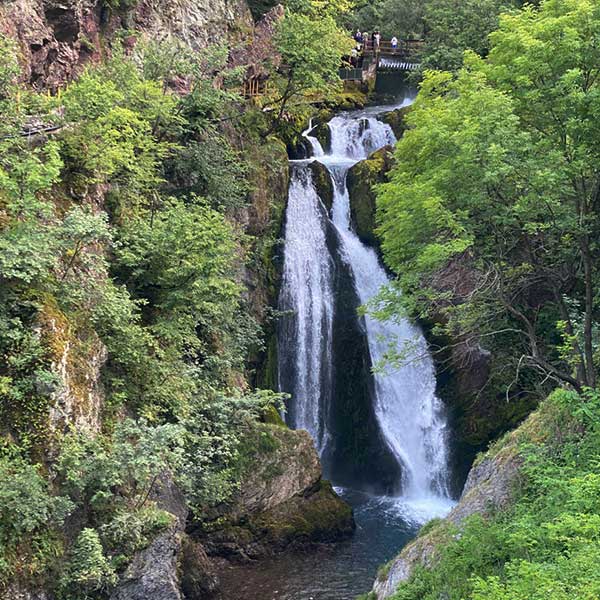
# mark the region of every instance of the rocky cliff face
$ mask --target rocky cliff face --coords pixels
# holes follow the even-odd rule
[[[100,0],[9,0],[0,4],[0,32],[14,39],[18,44],[21,52],[24,80],[39,89],[55,90],[77,74],[87,63],[99,61],[108,50],[110,42],[119,29],[131,33],[124,43],[133,43],[134,35],[145,35],[155,39],[174,37],[181,39],[195,50],[212,42],[248,35],[252,26],[252,17],[245,0],[141,0],[136,3],[129,0],[114,1]]]

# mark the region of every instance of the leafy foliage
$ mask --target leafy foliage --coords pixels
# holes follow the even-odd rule
[[[479,517],[471,518],[458,532],[449,530],[439,563],[432,569],[418,569],[407,583],[401,585],[394,596],[395,600],[431,600],[439,598],[442,593],[450,600],[507,600],[595,598],[600,591],[600,581],[597,564],[600,553],[600,540],[598,536],[598,490],[597,457],[600,446],[600,402],[597,393],[587,393],[584,399],[570,392],[558,391],[549,398],[540,410],[551,417],[543,423],[546,430],[536,433],[545,437],[546,443],[534,445],[525,440],[521,442],[520,452],[526,459],[524,483],[516,503],[509,511],[499,513],[485,521]],[[561,432],[562,440],[555,439],[553,428]]]
[[[342,56],[349,54],[353,44],[351,39],[339,29],[333,17],[327,14],[314,18],[310,14],[287,12],[285,18],[279,22],[274,38],[274,44],[281,58],[281,65],[271,78],[275,92],[273,97],[267,100],[269,106],[275,109],[277,116],[274,123],[277,125],[286,111],[299,111],[312,99],[334,92],[340,81],[338,72],[342,61]]]
[[[486,56],[490,50],[489,34],[498,27],[500,14],[514,6],[515,2],[510,0],[428,0],[425,4],[424,22],[426,33],[426,45],[422,59],[423,68],[455,70],[462,66],[464,50],[471,50],[482,56]]]
[[[3,457],[0,461],[0,537],[3,546],[13,544],[22,537],[42,528],[60,524],[73,506],[65,497],[51,497],[48,482],[41,476],[39,467],[29,464],[21,458],[15,458]]]
[[[79,535],[72,552],[64,574],[61,580],[61,586],[64,591],[61,595],[65,600],[76,599],[86,600],[101,597],[102,593],[110,589],[117,579],[116,573],[105,556],[103,550],[98,533],[93,528],[84,528]]]
[[[597,286],[595,233],[597,229],[597,141],[591,133],[597,108],[595,31],[600,22],[592,3],[581,1],[562,5],[547,1],[537,10],[528,6],[518,14],[502,16],[500,30],[491,36],[493,46],[487,61],[468,53],[465,66],[458,74],[430,72],[408,121],[412,127],[398,146],[396,164],[389,182],[380,189],[379,219],[386,261],[402,276],[401,283],[414,310],[442,310],[448,318],[447,332],[476,332],[504,347],[514,348],[513,367],[518,376],[521,365],[579,388],[595,385],[597,368],[596,347]],[[478,282],[459,302],[449,302],[447,291],[435,284],[440,274],[462,264]]]
[[[273,398],[231,391],[241,386],[248,347],[260,347],[259,332],[243,301],[240,280],[250,243],[230,219],[233,212],[245,206],[249,189],[245,162],[232,143],[239,134],[230,122],[240,116],[239,78],[246,68],[228,68],[228,48],[218,46],[198,53],[175,41],[139,43],[131,56],[115,44],[110,60],[89,67],[52,99],[18,86],[16,47],[0,36],[0,106],[4,117],[0,126],[0,426],[7,453],[0,462],[0,584],[14,578],[43,584],[66,600],[107,596],[117,573],[161,529],[170,525],[174,517],[157,508],[154,498],[158,482],[177,481],[199,514],[215,503],[227,500],[237,488],[244,464],[242,438]],[[62,429],[61,402],[66,394],[76,411],[89,401],[88,353],[102,370],[102,431]],[[73,512],[75,528],[83,528],[74,543],[59,530],[66,515]],[[52,137],[37,132],[28,137],[22,131],[52,124]]]
[[[426,29],[424,20],[426,7],[430,3],[419,0],[410,0],[403,2],[396,0],[379,0],[366,2],[361,0],[350,15],[344,18],[345,24],[353,31],[359,29],[364,32],[380,31],[384,39],[390,39],[395,36],[401,39],[408,39],[423,38]]]

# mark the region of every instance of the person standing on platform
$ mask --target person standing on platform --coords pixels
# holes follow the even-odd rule
[[[381,36],[380,32],[376,31],[373,35],[373,40],[374,52],[379,53],[380,48]]]

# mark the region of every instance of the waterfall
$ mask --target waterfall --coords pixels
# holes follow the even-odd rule
[[[282,284],[278,306],[284,315],[283,322],[279,329],[278,342],[282,362],[292,362],[279,369],[279,387],[291,392],[294,399],[287,421],[295,428],[306,429],[312,436],[321,454],[326,447],[328,438],[327,423],[327,411],[331,386],[331,344],[333,311],[332,262],[326,243],[326,211],[319,198],[313,184],[311,171],[305,167],[292,167],[286,215],[286,234]]]
[[[315,137],[310,135],[314,130],[316,126],[313,125],[313,121],[314,120],[310,119],[308,129],[301,134],[310,144],[312,148],[314,157],[322,157],[325,153],[321,144],[319,140]]]
[[[331,286],[332,268],[326,242],[327,215],[312,182],[310,169],[305,162],[293,168],[286,219],[284,271],[280,307],[294,312],[293,326],[280,327],[280,352],[294,355],[294,380],[280,388],[292,392],[293,400],[289,421],[292,426],[309,429],[321,452],[328,441],[328,412],[331,384],[332,321],[335,302]],[[379,364],[393,343],[401,352],[407,347],[406,359],[401,366],[383,373],[375,372],[371,402],[382,437],[401,469],[401,501],[426,506],[424,519],[448,510],[448,481],[447,425],[443,407],[435,392],[436,385],[434,365],[422,333],[418,327],[405,319],[381,322],[367,314],[362,322],[367,341],[371,364]],[[329,123],[331,134],[331,151],[326,154],[312,135],[312,122],[303,136],[313,145],[314,158],[326,166],[333,181],[334,196],[330,219],[337,237],[339,254],[352,273],[356,294],[361,304],[367,304],[389,281],[375,251],[361,242],[351,226],[349,194],[346,183],[348,170],[376,150],[396,142],[392,129],[367,112],[336,116]]]
[[[391,342],[408,349],[403,366],[388,373],[375,373],[375,412],[386,442],[403,467],[403,496],[410,498],[422,498],[433,495],[447,496],[447,428],[442,405],[435,393],[436,382],[434,366],[421,331],[407,320],[380,322],[367,314],[365,319],[372,362],[376,365],[383,359]],[[329,167],[334,183],[334,201],[332,211],[332,220],[340,236],[343,257],[353,270],[357,292],[362,304],[366,304],[389,282],[374,250],[364,245],[351,228],[349,193],[345,182],[349,167],[379,148],[396,141],[391,128],[373,117],[355,119],[346,117],[336,117],[330,123],[332,138],[332,154],[322,160]]]

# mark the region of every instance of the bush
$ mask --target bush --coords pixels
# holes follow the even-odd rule
[[[60,525],[66,516],[73,508],[73,504],[65,497],[51,495],[48,482],[39,474],[39,467],[31,464],[20,458],[13,459],[2,457],[0,461],[0,540],[4,546],[15,544],[24,536],[32,533],[43,528]]]
[[[79,534],[60,582],[61,597],[65,600],[89,600],[101,597],[103,593],[110,589],[117,581],[116,573],[104,554],[98,533],[95,529],[86,528]]]

